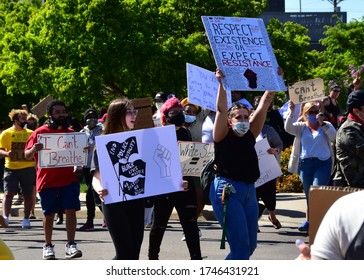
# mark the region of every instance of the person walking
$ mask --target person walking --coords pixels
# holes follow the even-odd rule
[[[199,232],[197,224],[197,202],[196,187],[190,177],[183,177],[183,179],[188,181],[188,186],[185,191],[155,196],[154,201],[154,218],[150,232],[149,239],[148,258],[151,260],[158,260],[159,256],[160,248],[162,241],[168,222],[170,216],[174,208],[176,209],[182,226],[187,246],[192,260],[202,260],[201,253],[199,236]],[[183,125],[185,121],[185,117],[183,113],[184,108],[182,104],[176,97],[172,97],[165,102],[161,109],[161,120],[162,126],[171,125],[175,126],[178,141],[192,141],[191,136],[189,132]]]
[[[144,235],[144,209],[145,203],[144,199],[137,199],[107,204],[103,203],[104,197],[108,195],[108,189],[102,184],[98,158],[97,150],[95,149],[91,170],[93,177],[92,184],[94,189],[99,196],[102,202],[102,207],[105,221],[114,245],[115,253],[114,260],[138,260]],[[133,129],[136,121],[138,110],[135,109],[130,100],[124,98],[122,99],[117,99],[111,102],[108,108],[106,120],[104,124],[104,130],[102,135],[106,135],[129,131]]]
[[[328,185],[332,171],[333,161],[335,156],[332,147],[332,143],[335,139],[336,135],[336,128],[328,121],[324,121],[325,116],[319,112],[320,104],[317,102],[306,102],[302,111],[302,119],[304,120],[293,123],[293,119],[295,110],[295,104],[289,100],[289,107],[290,113],[285,123],[285,128],[287,132],[295,136],[288,166],[288,171],[294,174],[298,174],[302,183],[306,198],[307,206],[306,220],[298,227],[299,231],[309,231],[308,213],[309,197],[309,191],[311,186],[323,186]]]
[[[101,202],[99,197],[93,189],[92,184],[92,175],[90,171],[92,158],[93,153],[95,144],[95,137],[101,135],[103,130],[103,125],[100,123],[98,123],[98,118],[97,111],[92,108],[88,108],[84,114],[84,121],[86,125],[84,127],[80,132],[84,132],[87,136],[88,146],[89,153],[88,154],[87,164],[82,167],[82,173],[84,177],[85,182],[87,186],[86,198],[87,218],[86,223],[79,228],[80,231],[89,231],[94,229],[94,222],[96,206],[102,211]]]
[[[260,102],[253,116],[250,119],[250,110],[246,105],[239,102],[234,102],[229,110],[227,106],[227,95],[222,83],[224,75],[220,69],[216,69],[216,77],[219,82],[216,105],[217,110],[214,125],[213,136],[215,148],[215,157],[216,175],[210,189],[210,198],[215,215],[223,229],[226,229],[226,234],[227,240],[230,246],[230,251],[226,258],[229,260],[246,260],[250,258],[257,246],[258,214],[258,206],[255,187],[255,181],[259,178],[260,174],[257,154],[255,148],[256,139],[261,131],[266,118],[268,108],[274,96],[274,92],[266,91],[262,97]]]
[[[4,196],[2,204],[2,211],[5,225],[9,225],[9,218],[12,206],[12,201],[20,185],[24,199],[24,215],[22,224],[22,228],[27,229],[31,228],[29,218],[33,202],[33,184],[35,180],[35,164],[33,160],[27,159],[24,155],[24,147],[27,140],[31,136],[32,131],[26,128],[28,111],[21,109],[12,109],[9,114],[9,117],[13,123],[11,127],[3,131],[0,136],[0,156],[5,158],[4,187]]]
[[[42,168],[38,166],[38,152],[43,149],[43,144],[38,142],[38,135],[49,133],[71,133],[75,131],[69,128],[66,120],[67,116],[67,111],[65,103],[59,100],[53,100],[47,106],[47,112],[49,119],[41,126],[34,131],[26,142],[25,151],[25,159],[35,159],[37,168],[36,171],[36,187],[39,194],[43,215],[43,223],[45,239],[45,243],[43,247],[43,259],[50,260],[55,259],[54,245],[52,243],[53,222],[56,213],[64,210],[66,217],[67,242],[65,248],[65,259],[82,258],[82,251],[78,249],[75,240],[75,235],[77,222],[76,211],[80,210],[80,202],[79,198],[80,190],[80,185],[74,171],[74,167]]]

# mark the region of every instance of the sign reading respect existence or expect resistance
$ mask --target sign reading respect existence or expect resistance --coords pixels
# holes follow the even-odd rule
[[[218,87],[219,84],[217,80],[214,72],[205,69],[188,63],[186,64],[187,78],[187,83],[188,99],[190,103],[194,104],[213,111],[216,111],[216,103]],[[231,99],[231,92],[227,91],[228,108],[230,108],[232,104]]]
[[[95,138],[99,165],[102,184],[105,189],[108,189],[108,195],[104,197],[106,204],[136,199],[168,193],[176,192],[182,190],[182,175],[176,136],[175,125],[118,133],[98,136]]]
[[[222,80],[225,90],[255,90],[259,91],[272,90],[287,90],[282,77],[278,75],[278,66],[263,20],[258,18],[245,18],[214,16],[202,16],[202,20],[213,52],[217,67],[221,69],[226,77]]]
[[[73,132],[71,133],[59,133],[39,134],[37,137],[38,143],[43,143],[43,149],[38,152],[38,166],[41,168],[50,168],[72,166],[82,166],[87,164],[88,151],[87,148],[87,136],[85,133],[77,132]]]
[[[295,104],[299,104],[309,102],[316,100],[320,100],[324,98],[325,96],[325,92],[324,83],[323,79],[319,78],[315,78],[317,79],[314,79],[298,82],[290,86],[289,87],[289,96],[291,101]]]

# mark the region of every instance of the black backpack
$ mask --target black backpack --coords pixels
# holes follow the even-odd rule
[[[211,202],[209,198],[210,188],[211,184],[213,181],[215,177],[216,172],[215,167],[214,159],[211,159],[205,166],[202,171],[200,177],[201,185],[203,192],[203,203],[206,205],[211,205]]]

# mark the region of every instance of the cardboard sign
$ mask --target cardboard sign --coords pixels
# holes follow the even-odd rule
[[[259,179],[255,182],[255,187],[258,187],[280,176],[282,173],[280,166],[276,158],[273,154],[268,154],[267,151],[270,147],[268,142],[266,138],[264,138],[261,140],[256,142],[255,147],[257,154],[259,163],[260,175]]]
[[[309,102],[316,100],[320,100],[324,98],[325,96],[325,92],[324,83],[323,79],[319,78],[315,78],[317,79],[314,79],[298,82],[289,87],[289,96],[291,101],[295,104],[299,104]]]
[[[286,88],[282,77],[278,75],[278,66],[263,20],[259,18],[245,18],[214,16],[202,16],[202,20],[209,39],[217,67],[221,69],[226,77],[222,80],[225,90],[255,90],[259,91],[272,90],[279,90],[284,91]]]
[[[181,167],[183,176],[187,176],[200,177],[201,172],[210,159],[214,157],[214,147],[213,143],[189,142],[179,142],[179,150]]]
[[[47,112],[47,106],[53,99],[54,98],[50,95],[48,95],[37,104],[31,109],[31,112],[36,115],[39,119],[43,117]]]
[[[95,138],[102,184],[105,189],[108,189],[108,195],[104,197],[106,204],[125,201],[162,194],[180,191],[182,190],[182,176],[175,127],[174,125],[160,127],[98,136]]]
[[[70,133],[54,133],[38,134],[38,142],[43,144],[43,149],[38,152],[38,167],[43,168],[50,168],[70,166],[83,166],[87,164],[88,151],[86,150],[87,144],[87,136],[85,133],[77,132]]]
[[[199,106],[216,112],[216,103],[218,87],[219,84],[215,76],[215,73],[200,67],[188,63],[186,64],[187,72],[187,83],[188,99],[191,103]],[[231,96],[231,92],[227,91],[228,108],[230,108],[232,103]]]
[[[27,143],[23,142],[11,142],[11,151],[14,152],[13,156],[11,157],[11,161],[24,162],[34,161],[33,159],[27,160],[24,155],[25,144]]]
[[[136,99],[132,100],[132,101],[134,108],[138,110],[136,121],[134,128],[134,130],[147,128],[151,128],[153,127],[152,114],[152,103],[151,98],[139,98],[141,99]]]

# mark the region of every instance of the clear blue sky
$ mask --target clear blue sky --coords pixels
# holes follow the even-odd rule
[[[285,12],[300,12],[300,2],[301,4],[301,12],[333,12],[333,5],[327,0],[285,0]],[[337,6],[341,8],[341,12],[347,12],[347,21],[349,22],[353,19],[360,20],[364,15],[364,0],[344,0]]]

